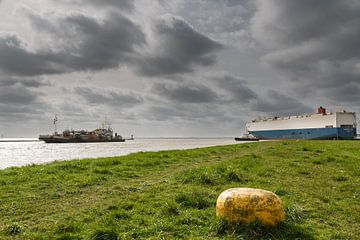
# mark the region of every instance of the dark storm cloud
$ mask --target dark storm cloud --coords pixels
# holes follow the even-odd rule
[[[293,0],[261,0],[259,6],[259,10],[256,15],[254,20],[255,34],[261,34],[259,37],[264,41],[272,40],[271,44],[291,45],[329,36],[340,36],[339,31],[349,28],[356,30],[356,25],[359,19],[359,2],[351,0],[338,1],[336,0],[320,0],[316,1],[308,0],[299,1]]]
[[[295,98],[288,96],[280,91],[271,89],[267,90],[266,95],[259,94],[257,90],[249,86],[247,80],[231,75],[226,74],[215,77],[214,79],[222,91],[224,91],[222,98],[226,100],[219,102],[225,104],[229,104],[233,107],[238,105],[242,105],[248,110],[266,113],[298,113],[311,111],[313,110],[305,105]]]
[[[93,89],[85,87],[79,87],[75,88],[75,93],[83,97],[88,103],[96,105],[101,105],[101,104],[114,106],[119,107],[124,107],[126,108],[141,104],[144,101],[142,97],[134,94],[135,93],[119,93],[117,92],[100,89]]]
[[[35,90],[33,88],[29,89],[21,85],[7,85],[9,86],[2,85],[0,88],[0,120],[4,120],[5,122],[12,121],[13,125],[17,121],[21,121],[25,119],[31,119],[40,118],[44,113],[50,109],[49,105],[41,100],[40,96],[44,95]]]
[[[266,97],[258,98],[252,103],[251,107],[253,111],[269,113],[275,113],[279,114],[283,113],[290,114],[295,114],[307,112],[312,112],[313,110],[292,97],[287,96],[279,92],[273,90],[269,90]]]
[[[266,91],[266,95],[257,93],[258,91],[251,87],[245,79],[227,74],[219,73],[218,76],[208,78],[200,83],[184,78],[177,79],[177,82],[158,82],[153,85],[152,92],[159,98],[167,104],[161,106],[151,107],[154,112],[151,116],[158,114],[160,119],[169,119],[164,117],[165,113],[173,117],[196,118],[202,116],[204,119],[211,116],[210,112],[214,113],[214,109],[221,108],[225,111],[220,114],[212,117],[219,119],[223,119],[226,115],[226,111],[233,112],[233,109],[240,109],[265,113],[272,113],[276,114],[293,113],[312,112],[313,110],[295,98],[291,97],[280,91],[271,89]],[[203,85],[204,81],[207,81],[207,85]]]
[[[210,103],[208,104],[204,103],[196,104],[189,104],[185,102],[169,101],[171,102],[157,102],[149,107],[145,112],[141,114],[144,119],[155,120],[159,121],[178,120],[187,120],[191,121],[195,120],[199,120],[203,122],[210,120],[221,121],[227,113],[222,106],[217,104]]]
[[[32,22],[40,30],[44,29],[43,26],[51,25],[47,29],[48,33],[53,34],[56,38],[67,37],[65,44],[73,46],[61,55],[60,64],[64,65],[69,68],[75,71],[88,70],[101,70],[111,68],[116,68],[121,63],[128,62],[131,54],[135,52],[135,47],[146,43],[145,36],[140,27],[127,18],[117,13],[111,13],[102,21],[83,15],[72,15],[58,20],[54,23],[50,23],[44,18],[40,18],[36,16],[32,15]]]
[[[223,89],[227,91],[231,96],[232,101],[235,101],[239,103],[247,103],[254,99],[258,97],[256,93],[252,89],[247,86],[248,84],[246,80],[243,80],[231,75],[224,75],[224,76],[216,78],[217,81],[219,86]]]
[[[350,83],[342,86],[338,86],[334,88],[326,89],[325,91],[329,96],[333,96],[333,100],[337,101],[353,103],[357,105],[356,103],[360,102],[360,88],[359,84],[354,83]]]
[[[216,93],[211,89],[207,87],[202,85],[188,84],[171,84],[157,83],[154,87],[154,92],[161,96],[163,96],[168,99],[176,102],[187,103],[208,103],[217,101],[218,97]]]
[[[51,106],[43,102],[39,101],[35,101],[35,102],[23,104],[0,104],[0,112],[3,114],[0,114],[0,122],[4,123],[4,125],[9,123],[13,126],[19,125],[17,126],[20,131],[24,125],[28,124],[32,120],[39,120],[43,119],[45,114],[51,109]]]
[[[206,0],[208,1],[200,0],[187,0],[183,1],[173,0],[167,0],[165,4],[168,2],[176,2],[176,9],[174,14],[181,16],[193,25],[200,32],[208,36],[210,36],[215,40],[224,44],[239,47],[243,49],[251,46],[253,41],[248,30],[250,20],[255,11],[255,1],[247,0]]]
[[[94,18],[83,15],[73,15],[51,22],[47,19],[34,15],[30,15],[33,25],[37,27],[39,31],[44,31],[53,36],[54,41],[61,40],[64,46],[56,51],[46,50],[35,52],[31,52],[25,48],[23,43],[15,35],[0,37],[0,70],[15,75],[30,76],[46,74],[55,74],[89,70],[94,71],[118,67],[121,63],[128,62],[131,54],[135,52],[135,47],[145,43],[145,37],[141,29],[131,21],[123,16],[118,14],[110,14],[106,19],[101,22]]]
[[[272,0],[268,1],[260,1],[259,10],[254,17],[252,29],[255,37],[273,51],[263,57],[264,61],[298,84],[297,91],[305,93],[313,92],[315,88],[317,94],[332,99],[346,102],[351,99],[340,96],[343,92],[329,89],[346,89],[346,85],[359,87],[360,81],[359,65],[360,61],[360,13],[360,5],[359,1],[346,0],[342,1],[328,0],[312,1],[308,0],[302,1]],[[328,92],[334,93],[329,96]]]
[[[87,121],[93,117],[87,112],[88,108],[81,107],[83,106],[79,104],[74,104],[73,102],[65,101],[58,106],[58,113],[63,116],[66,116],[66,118],[78,118],[78,117],[86,119],[87,117]]]
[[[3,70],[4,72],[19,75],[25,75],[32,76],[30,75],[49,74],[60,73],[64,70],[59,66],[55,66],[57,61],[59,61],[58,57],[50,52],[44,53],[32,53],[25,49],[22,43],[19,38],[13,35],[8,35],[0,37],[0,70]]]
[[[216,57],[214,53],[222,48],[222,46],[204,35],[198,32],[186,22],[184,20],[174,16],[167,15],[157,21],[154,27],[157,46],[148,56],[143,56],[138,59],[138,70],[141,74],[149,76],[157,76],[181,73],[192,72],[196,66],[212,66],[216,61]]]
[[[21,80],[20,83],[22,85],[29,88],[37,88],[45,86],[49,86],[52,85],[48,82],[46,82],[38,80]]]
[[[249,3],[250,2],[252,1],[250,0],[223,0],[223,2],[227,5],[232,7],[238,5],[244,5]],[[220,1],[216,0],[211,0],[210,2],[211,2],[215,3]]]
[[[12,75],[23,76],[32,76],[50,74],[58,74],[82,71],[97,71],[116,68],[123,64],[134,66],[142,74],[148,76],[157,76],[191,72],[198,66],[212,66],[216,60],[215,52],[224,47],[198,32],[182,19],[168,15],[157,21],[154,27],[154,45],[148,45],[145,34],[139,26],[121,14],[112,12],[101,20],[81,14],[71,15],[60,18],[45,18],[32,13],[28,13],[29,20],[36,29],[47,38],[51,38],[51,48],[47,47],[36,51],[32,51],[26,48],[26,44],[14,35],[6,35],[0,38],[0,55],[5,57],[0,58],[0,70]],[[142,53],[139,52],[140,48],[150,48],[150,50]]]
[[[0,102],[3,104],[27,104],[33,102],[37,99],[37,94],[33,92],[22,86],[18,87],[10,86],[12,87],[1,87],[0,90]]]
[[[157,104],[151,106],[144,115],[145,118],[150,120],[161,121],[166,121],[178,118],[183,118],[185,114],[181,111],[178,109],[171,106],[165,105],[167,106],[160,106]]]
[[[0,78],[0,87],[13,86],[17,85],[21,85],[28,88],[37,88],[45,86],[49,86],[51,85],[49,82],[41,80],[32,79],[28,79],[16,78],[7,76],[3,76],[1,77]]]
[[[134,1],[132,0],[61,0],[64,2],[72,3],[84,5],[85,4],[90,4],[96,7],[104,7],[117,8],[123,10],[133,10],[134,8]]]

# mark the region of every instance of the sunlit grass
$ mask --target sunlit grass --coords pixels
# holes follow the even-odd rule
[[[166,151],[155,153],[139,153],[121,157],[90,159],[6,169],[0,172],[0,239],[357,239],[360,234],[360,141],[277,141],[244,144],[179,151]],[[217,197],[222,191],[232,187],[254,187],[273,191],[282,198],[286,209],[286,221],[276,228],[265,228],[256,223],[249,226],[228,224],[217,220],[215,216],[215,206]]]

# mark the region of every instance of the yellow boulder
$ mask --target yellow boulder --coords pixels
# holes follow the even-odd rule
[[[267,226],[274,226],[285,220],[284,208],[281,199],[277,195],[272,192],[260,189],[248,188],[231,188],[221,193],[217,199],[216,210],[216,214],[218,218],[233,223],[243,223],[247,224],[258,221]]]

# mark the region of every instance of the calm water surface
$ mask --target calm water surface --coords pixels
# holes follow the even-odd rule
[[[67,160],[88,158],[105,157],[126,155],[130,153],[139,152],[180,149],[187,149],[220,145],[239,144],[231,138],[201,139],[161,139],[138,139],[121,143],[79,143],[57,144],[47,144],[43,142],[0,142],[0,169],[2,169],[13,166],[22,166],[30,164],[39,164],[59,160]]]

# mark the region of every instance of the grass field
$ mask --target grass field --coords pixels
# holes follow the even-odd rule
[[[0,171],[0,239],[249,239],[360,239],[360,141],[274,141],[205,148],[201,149],[132,154],[128,156],[70,161],[8,169]],[[265,228],[253,223],[251,226],[233,225],[217,221],[215,215],[215,205],[218,194],[231,187],[252,187],[265,189],[277,193],[283,201],[286,208],[286,221],[275,228]]]

